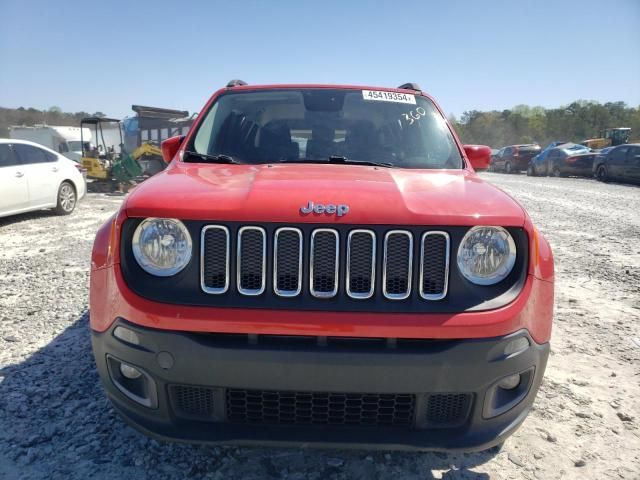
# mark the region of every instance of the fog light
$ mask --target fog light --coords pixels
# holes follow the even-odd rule
[[[140,343],[138,335],[134,331],[124,327],[119,326],[114,330],[113,334],[115,337],[127,343],[135,345],[139,345]]]
[[[146,407],[154,409],[158,406],[157,386],[153,378],[141,368],[130,365],[108,354],[107,353],[106,357],[109,376],[113,384],[124,395],[135,402]]]
[[[512,390],[518,387],[520,383],[521,378],[520,374],[516,374],[505,377],[498,384],[499,387],[505,390]]]
[[[512,341],[507,344],[504,350],[504,355],[509,356],[520,352],[528,348],[530,344],[528,338],[524,337],[520,337]]]
[[[134,380],[141,377],[142,373],[136,368],[131,366],[124,363],[121,363],[120,368],[120,372],[121,372],[123,376],[129,379]]]

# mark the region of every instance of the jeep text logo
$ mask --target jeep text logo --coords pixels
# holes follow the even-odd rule
[[[335,214],[339,217],[343,216],[349,212],[349,206],[344,204],[337,205],[331,204],[324,205],[322,204],[314,204],[313,201],[309,201],[307,206],[304,206],[300,208],[301,213],[305,215],[312,213],[320,214],[325,213],[329,215]]]

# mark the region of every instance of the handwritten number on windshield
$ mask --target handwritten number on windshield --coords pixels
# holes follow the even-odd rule
[[[426,115],[426,111],[425,109],[421,107],[417,107],[417,108],[406,113],[402,113],[402,116],[404,119],[408,124],[408,125],[412,125],[413,123],[421,118]]]

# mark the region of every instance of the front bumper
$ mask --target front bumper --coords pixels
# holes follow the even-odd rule
[[[417,450],[482,450],[501,443],[522,423],[532,405],[544,372],[549,350],[549,344],[536,344],[525,329],[502,337],[467,340],[396,340],[319,337],[292,337],[276,335],[228,335],[171,331],[140,327],[118,319],[107,331],[92,333],[92,344],[99,373],[107,393],[115,408],[132,425],[150,435],[171,440],[201,443],[350,447]],[[412,401],[406,422],[387,424],[328,425],[316,418],[343,421],[350,408],[349,399],[366,397],[377,398],[378,419],[384,418],[385,399],[399,396]],[[299,408],[273,403],[273,398],[287,398],[287,392],[298,392],[296,397],[347,398],[347,407],[336,407],[330,402],[320,405],[322,417],[286,416],[281,408]],[[149,406],[143,406],[117,384],[117,364],[122,361],[144,372],[143,379],[153,385]],[[235,416],[233,394],[248,389],[262,414],[239,419]],[[119,325],[137,333],[140,343],[137,347],[117,338],[112,334]],[[497,382],[511,374],[521,374],[521,384],[512,391],[498,389]],[[516,340],[520,345],[518,351],[505,355],[505,347]],[[259,416],[276,409],[275,416]],[[185,407],[185,400],[198,408]],[[331,413],[333,407],[341,411]]]

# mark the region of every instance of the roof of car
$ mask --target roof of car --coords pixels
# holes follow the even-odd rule
[[[225,87],[222,89],[229,91],[267,90],[280,89],[338,89],[361,90],[387,91],[392,92],[410,93],[416,95],[422,95],[432,100],[435,100],[433,98],[422,90],[416,90],[407,88],[403,89],[394,87],[356,85],[328,84],[265,84],[263,85],[238,85],[230,87]]]
[[[571,142],[567,142],[562,144],[560,144],[553,148],[557,149],[561,149],[563,150],[570,149],[587,149],[589,148],[583,145]]]
[[[23,144],[32,146],[40,148],[60,156],[60,154],[49,148],[41,144],[34,142],[26,140],[15,139],[5,138],[0,138],[0,144]]]
[[[319,84],[303,83],[297,84],[272,84],[250,85],[239,85],[227,88],[234,90],[272,89],[285,88],[326,88],[349,89],[364,89],[377,90],[400,91],[410,91],[414,92],[417,90],[409,89],[401,89],[396,87],[355,85],[335,84]]]

